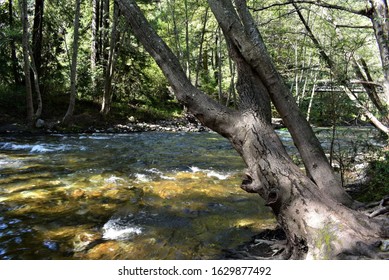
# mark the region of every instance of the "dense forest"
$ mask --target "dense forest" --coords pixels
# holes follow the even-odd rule
[[[67,1],[1,1],[0,27],[1,31],[0,105],[2,109],[2,122],[9,116],[26,118],[29,123],[39,119],[67,122],[99,117],[99,113],[104,118],[119,118],[123,121],[132,116],[141,120],[152,121],[179,115],[183,108],[176,102],[162,73],[129,29],[113,1],[82,1],[74,3]],[[373,29],[374,18],[368,1],[293,1],[247,1],[276,66],[296,99],[298,105],[308,120],[318,125],[350,124],[372,122],[387,134],[387,97],[383,87],[386,76],[380,54],[385,56]],[[228,55],[227,43],[217,22],[205,1],[169,1],[139,1],[149,21],[176,54],[189,79],[198,87],[221,103],[235,107],[239,98],[236,88],[237,71],[235,63]]]
[[[229,0],[189,1],[162,0],[146,1],[120,0],[62,1],[58,0],[14,1],[1,1],[0,27],[1,44],[0,93],[1,123],[23,120],[29,127],[81,127],[116,122],[154,121],[174,118],[189,112],[202,124],[228,139],[247,166],[241,188],[246,191],[259,194],[272,210],[287,239],[277,258],[291,259],[314,258],[318,259],[347,258],[388,258],[388,253],[382,247],[389,237],[387,179],[383,178],[378,183],[380,191],[369,189],[380,202],[367,204],[357,201],[346,192],[332,167],[332,154],[329,161],[312,129],[312,125],[334,127],[349,125],[366,125],[375,127],[384,139],[389,136],[389,29],[387,0],[331,1],[287,0],[283,1]],[[280,118],[292,137],[302,164],[298,165],[285,149],[272,127],[272,118]],[[380,154],[381,174],[388,171],[387,152],[384,147]]]

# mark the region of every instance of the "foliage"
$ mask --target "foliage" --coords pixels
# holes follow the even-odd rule
[[[369,168],[367,174],[369,181],[366,187],[363,191],[357,198],[358,200],[367,202],[372,201],[379,201],[384,197],[389,195],[389,184],[388,180],[389,176],[389,151],[386,151],[381,158],[370,163]]]
[[[19,85],[15,85],[11,86],[0,83],[0,104],[1,112],[7,115],[25,115],[25,96],[24,87]],[[1,118],[1,113],[0,116]]]
[[[248,3],[270,53],[285,81],[290,86],[303,113],[307,113],[311,102],[310,122],[317,125],[325,125],[344,124],[360,118],[361,114],[342,92],[333,93],[322,91],[311,97],[311,93],[319,83],[336,83],[327,67],[309,38],[291,5],[272,5],[277,2],[272,0],[260,1],[253,0]],[[137,1],[154,27],[175,53],[192,82],[219,101],[233,106],[239,100],[233,97],[236,76],[235,67],[229,57],[226,43],[206,1],[184,0],[186,1],[168,0],[152,1]],[[123,20],[119,18],[114,72],[112,82],[112,110],[118,110],[139,105],[139,111],[145,110],[143,106],[147,105],[147,111],[160,110],[170,112],[169,106],[174,100],[169,90],[167,82],[158,67],[134,37]],[[53,118],[55,113],[64,114],[68,100],[62,97],[69,94],[70,84],[70,62],[73,33],[74,7],[72,1],[56,0],[46,0],[44,10],[41,66],[39,81],[43,98],[43,118]],[[321,8],[310,4],[301,4],[301,10],[325,50],[337,64],[345,76],[352,78],[354,74],[350,60],[351,55],[357,55],[365,58],[373,78],[378,78],[381,73],[374,36],[370,29],[363,28],[356,31],[347,28],[335,29],[333,18],[339,26],[367,25],[366,19],[342,11]],[[109,45],[104,41],[109,35],[114,18],[113,11],[113,0],[109,0],[110,6],[107,25],[101,26],[96,38],[93,37],[91,26],[93,15],[92,1],[83,1],[81,13],[80,45],[78,61],[78,102],[87,101],[101,103],[105,88],[107,64],[106,57],[110,49]],[[24,116],[19,109],[23,108],[23,102],[18,98],[10,98],[15,87],[12,72],[11,42],[15,42],[18,74],[22,83],[21,27],[18,1],[13,1],[13,15],[9,14],[8,1],[1,1],[0,7],[0,99],[9,101],[0,103],[18,109],[13,111]],[[91,61],[93,39],[102,44],[94,68]],[[342,4],[359,10],[365,7],[365,1],[342,1]],[[32,26],[34,15],[34,1],[29,1],[29,19]],[[54,99],[62,100],[65,104],[59,105]],[[57,104],[59,110],[51,108],[52,104]],[[336,5],[340,1],[326,1]],[[11,15],[14,23],[10,26]],[[361,102],[370,103],[366,98]]]

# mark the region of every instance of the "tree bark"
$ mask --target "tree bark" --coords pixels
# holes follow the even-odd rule
[[[20,79],[18,71],[18,62],[16,54],[16,46],[14,37],[12,37],[10,41],[11,53],[12,67],[12,71],[15,85],[19,84],[20,83]],[[13,5],[13,1],[11,0],[9,0],[8,6],[9,18],[9,25],[12,30],[14,28],[14,24]]]
[[[33,75],[34,86],[36,95],[37,109],[34,115],[34,119],[36,119],[40,118],[42,113],[43,107],[42,97],[41,94],[39,82],[39,76],[34,57],[32,49],[28,45],[29,49],[30,61],[30,65]]]
[[[208,0],[209,4],[216,18],[223,29],[226,36],[230,37],[232,41],[237,47],[247,62],[253,67],[268,90],[271,99],[273,103],[291,134],[295,145],[299,152],[304,163],[305,168],[308,174],[320,189],[324,190],[331,196],[338,200],[346,205],[353,203],[352,200],[340,186],[340,184],[327,160],[322,148],[310,125],[300,111],[295,100],[275,67],[267,51],[266,47],[251,15],[248,11],[244,1],[236,1],[237,10],[235,10],[230,0]]]
[[[199,53],[197,61],[196,69],[195,82],[194,84],[197,88],[198,84],[201,66],[203,66],[203,55],[204,41],[208,19],[209,8],[207,6],[205,13],[203,21],[203,24],[201,33],[201,37],[199,45]]]
[[[80,15],[80,10],[81,0],[75,0],[75,12],[74,29],[74,33],[72,53],[72,61],[70,77],[71,81],[71,88],[69,104],[68,109],[62,121],[65,124],[69,124],[72,117],[74,113],[75,108],[75,104],[77,92],[77,63],[78,55],[79,37]]]
[[[99,1],[97,0],[92,0],[92,11],[91,32],[91,72],[92,88],[94,95],[95,99],[98,95],[97,84],[98,86],[98,76],[96,71],[97,67],[98,60],[99,54],[98,33],[99,35]]]
[[[43,25],[44,5],[44,0],[35,0],[35,6],[34,19],[32,33],[33,34],[32,39],[32,51],[34,59],[36,71],[38,77],[41,77],[42,52],[43,29]]]
[[[33,101],[31,81],[30,72],[29,46],[29,36],[30,38],[29,29],[28,15],[27,6],[27,0],[23,0],[20,2],[21,12],[21,20],[23,28],[23,33],[22,44],[23,48],[24,68],[25,79],[26,95],[27,118],[27,122],[29,125],[33,125],[34,119],[34,106]]]
[[[239,30],[231,31],[231,26],[224,28],[222,24],[231,55],[237,65],[238,77],[237,88],[241,98],[239,110],[232,110],[214,101],[191,84],[180,65],[178,59],[148,23],[134,0],[116,0],[120,7],[134,34],[159,65],[172,87],[178,99],[205,125],[227,138],[245,161],[247,167],[246,174],[241,187],[248,192],[259,194],[272,209],[287,236],[288,246],[282,257],[297,259],[307,258],[320,259],[346,258],[355,254],[375,258],[385,258],[386,256],[379,253],[376,246],[381,239],[389,236],[389,221],[379,218],[373,219],[341,204],[342,194],[335,195],[319,187],[319,183],[311,180],[292,161],[271,125],[269,110],[272,87],[268,84],[275,85],[264,79],[264,72],[259,75],[257,67],[267,68],[266,64],[260,65],[253,55],[249,61],[251,48],[236,43],[246,43],[235,39],[242,34],[233,34]],[[220,10],[213,12],[218,18]],[[249,25],[246,30],[251,30]],[[320,178],[324,181],[328,178]],[[274,79],[273,74],[269,77]]]
[[[186,65],[185,67],[188,79],[191,81],[191,70],[190,59],[191,55],[190,55],[189,32],[189,26],[190,28],[189,21],[189,13],[188,0],[184,0],[185,18],[185,55]]]
[[[106,116],[109,112],[111,108],[112,96],[112,82],[116,61],[116,46],[118,39],[117,25],[118,25],[119,10],[117,5],[115,2],[114,6],[114,10],[113,21],[111,30],[110,45],[108,59],[106,68],[106,72],[104,84],[104,91],[102,105],[100,113]]]

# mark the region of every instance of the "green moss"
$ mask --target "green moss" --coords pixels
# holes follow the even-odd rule
[[[320,249],[320,256],[315,256],[315,258],[320,259],[325,259],[327,260],[331,258],[333,249],[333,244],[338,241],[336,233],[337,229],[337,226],[331,222],[329,223],[328,223],[322,228],[318,230],[318,234],[315,241],[315,247]]]

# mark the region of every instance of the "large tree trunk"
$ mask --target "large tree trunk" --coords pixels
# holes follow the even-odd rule
[[[208,1],[213,12],[219,23],[224,30],[225,36],[230,37],[232,42],[236,45],[242,55],[250,64],[259,76],[268,90],[273,103],[291,134],[295,145],[299,151],[309,177],[323,190],[346,205],[352,205],[352,200],[340,186],[339,182],[334,173],[310,125],[300,111],[296,102],[277,70],[275,68],[260,34],[256,28],[255,22],[248,11],[244,1],[236,1],[236,11],[230,0],[225,0],[215,1]]]
[[[387,257],[378,253],[376,246],[381,239],[389,237],[389,223],[386,219],[371,218],[346,206],[351,205],[330,171],[319,168],[327,169],[329,165],[325,157],[315,161],[314,155],[323,153],[312,132],[313,140],[308,138],[307,149],[302,157],[313,180],[303,173],[300,168],[293,163],[271,125],[270,116],[270,100],[278,104],[277,108],[288,122],[288,128],[293,129],[295,134],[300,128],[306,138],[310,134],[304,130],[305,122],[300,124],[303,128],[294,127],[300,116],[294,111],[295,103],[285,91],[279,76],[268,57],[260,57],[267,54],[263,42],[252,39],[259,39],[259,33],[253,30],[245,8],[244,1],[235,1],[241,10],[238,18],[235,8],[230,1],[222,0],[208,1],[224,32],[231,56],[237,64],[238,78],[237,86],[240,96],[239,110],[233,110],[219,104],[191,84],[180,66],[178,59],[151,27],[134,0],[116,0],[130,25],[135,35],[157,62],[171,85],[178,99],[205,125],[227,138],[243,158],[247,166],[245,177],[242,183],[242,189],[252,193],[258,193],[272,209],[279,223],[286,233],[288,245],[282,257],[297,259],[305,258],[326,259],[345,258],[357,255],[363,255],[369,258],[378,258]],[[282,90],[281,96],[274,96],[276,89]],[[332,189],[327,180],[337,185]],[[263,73],[270,67],[272,71]],[[299,142],[304,141],[295,135]],[[323,177],[327,173],[332,176]],[[286,105],[279,104],[282,100]],[[288,111],[283,106],[289,106]],[[320,164],[315,166],[309,164]]]

